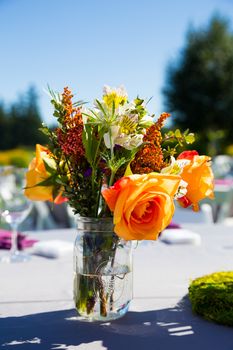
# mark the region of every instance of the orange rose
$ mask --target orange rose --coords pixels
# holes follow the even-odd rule
[[[159,234],[170,222],[174,213],[174,206],[173,197],[177,190],[181,179],[180,176],[159,174],[155,173],[148,173],[150,174],[138,175],[133,175],[125,177],[119,180],[111,187],[102,191],[102,194],[110,209],[114,214],[115,233],[126,240],[156,240]]]
[[[177,159],[180,160],[185,159],[190,161],[185,165],[182,172],[180,176],[184,181],[188,183],[187,188],[187,194],[183,197],[179,198],[178,201],[182,207],[187,207],[192,204],[194,212],[199,210],[198,202],[207,197],[213,199],[214,197],[213,188],[214,190],[214,179],[212,170],[210,164],[210,157],[206,156],[199,156],[197,151],[185,151],[180,154]]]
[[[37,186],[37,184],[47,179],[51,176],[46,170],[43,160],[47,161],[50,165],[56,165],[52,163],[54,162],[50,156],[50,152],[47,148],[37,144],[36,147],[36,156],[29,165],[29,169],[26,175],[26,187],[24,193],[26,197],[33,201],[52,201],[57,204],[64,202],[65,198],[61,198],[61,193],[53,200],[53,192],[54,186]]]

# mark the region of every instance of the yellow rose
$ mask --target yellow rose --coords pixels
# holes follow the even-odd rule
[[[183,180],[187,183],[187,192],[185,196],[177,199],[181,206],[186,207],[192,204],[194,212],[199,210],[198,202],[206,198],[214,199],[214,192],[213,194],[214,187],[214,178],[212,170],[210,164],[210,157],[204,155],[199,157],[198,152],[194,151],[185,151],[180,154],[177,159],[180,160],[185,159],[190,161],[185,165],[181,174],[180,175]]]
[[[26,175],[26,186],[24,194],[28,198],[33,201],[53,201],[53,186],[35,186],[40,182],[44,181],[50,177],[50,174],[46,170],[43,159],[51,165],[52,165],[54,161],[50,156],[50,152],[47,148],[37,144],[36,147],[36,156],[29,165],[29,169]],[[54,201],[57,205],[65,200],[59,194]],[[55,167],[55,162],[54,165]]]
[[[177,190],[181,179],[180,176],[159,174],[155,173],[148,173],[150,174],[138,175],[133,175],[121,178],[111,187],[102,191],[102,194],[111,211],[113,211],[114,217],[115,233],[126,240],[156,240],[159,234],[170,222],[174,213],[174,206],[173,197]]]

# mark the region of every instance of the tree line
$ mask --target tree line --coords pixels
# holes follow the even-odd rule
[[[38,104],[38,96],[35,89],[32,85],[23,96],[6,108],[4,103],[0,101],[0,150],[6,150],[13,149],[17,147],[34,147],[37,142],[42,144],[46,142],[46,137],[38,130],[41,126],[42,120],[39,109]]]

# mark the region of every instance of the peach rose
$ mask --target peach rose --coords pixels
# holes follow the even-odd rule
[[[53,201],[57,204],[64,202],[65,198],[62,198],[61,193],[53,200],[53,192],[54,186],[36,186],[41,182],[47,180],[51,175],[47,171],[44,164],[43,160],[47,161],[50,165],[55,165],[54,160],[49,156],[50,152],[47,148],[37,144],[36,147],[36,156],[29,165],[29,169],[26,175],[26,187],[24,193],[26,197],[33,201]]]
[[[138,175],[133,175],[125,177],[119,180],[111,187],[102,191],[102,194],[111,211],[113,211],[115,228],[114,229],[115,233],[126,240],[156,240],[159,234],[170,222],[174,213],[174,206],[173,197],[177,190],[181,179],[180,176],[159,174],[155,173],[148,173],[150,174]]]
[[[183,180],[188,183],[187,188],[187,192],[185,196],[177,199],[181,206],[186,207],[192,205],[194,212],[199,210],[198,202],[205,198],[209,198],[213,199],[214,197],[213,188],[214,190],[214,178],[210,163],[211,158],[205,155],[199,156],[197,151],[185,151],[180,154],[177,159],[180,160],[184,159],[190,161],[184,167],[182,172],[180,175]]]

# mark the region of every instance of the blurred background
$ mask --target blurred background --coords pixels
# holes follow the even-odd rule
[[[105,0],[49,0],[0,0],[0,41],[1,45],[0,68],[0,165],[14,165],[26,168],[33,156],[36,143],[46,144],[45,136],[38,131],[42,121],[54,127],[53,113],[46,90],[48,85],[55,90],[61,92],[64,86],[69,86],[78,98],[91,103],[95,97],[101,96],[103,84],[115,86],[124,84],[131,99],[137,94],[143,98],[153,97],[148,107],[149,111],[157,116],[164,111],[173,114],[168,126],[174,128],[188,129],[196,134],[196,143],[190,147],[213,157],[213,168],[217,179],[231,180],[233,176],[233,31],[232,23],[233,13],[233,2],[229,0],[210,0],[190,2],[183,0],[158,0],[130,1],[120,0],[113,2]],[[231,215],[230,203],[227,216]]]
[[[233,2],[229,0],[198,0],[194,2],[163,0],[127,1],[119,0],[110,4],[107,0],[88,0],[84,1],[70,0],[31,1],[27,0],[0,0],[0,40],[1,44],[0,87],[0,164],[13,164],[26,166],[36,143],[45,143],[44,137],[38,130],[42,120],[50,125],[54,123],[49,98],[46,92],[48,83],[54,90],[61,91],[67,84],[78,97],[90,103],[97,96],[101,96],[103,84],[115,86],[124,84],[131,98],[138,94],[146,99],[152,97],[149,107],[150,112],[158,116],[162,111],[172,112],[171,122],[175,127],[188,128],[197,134],[196,148],[213,156],[220,154],[233,155],[232,131],[233,127],[233,32],[232,28]]]

